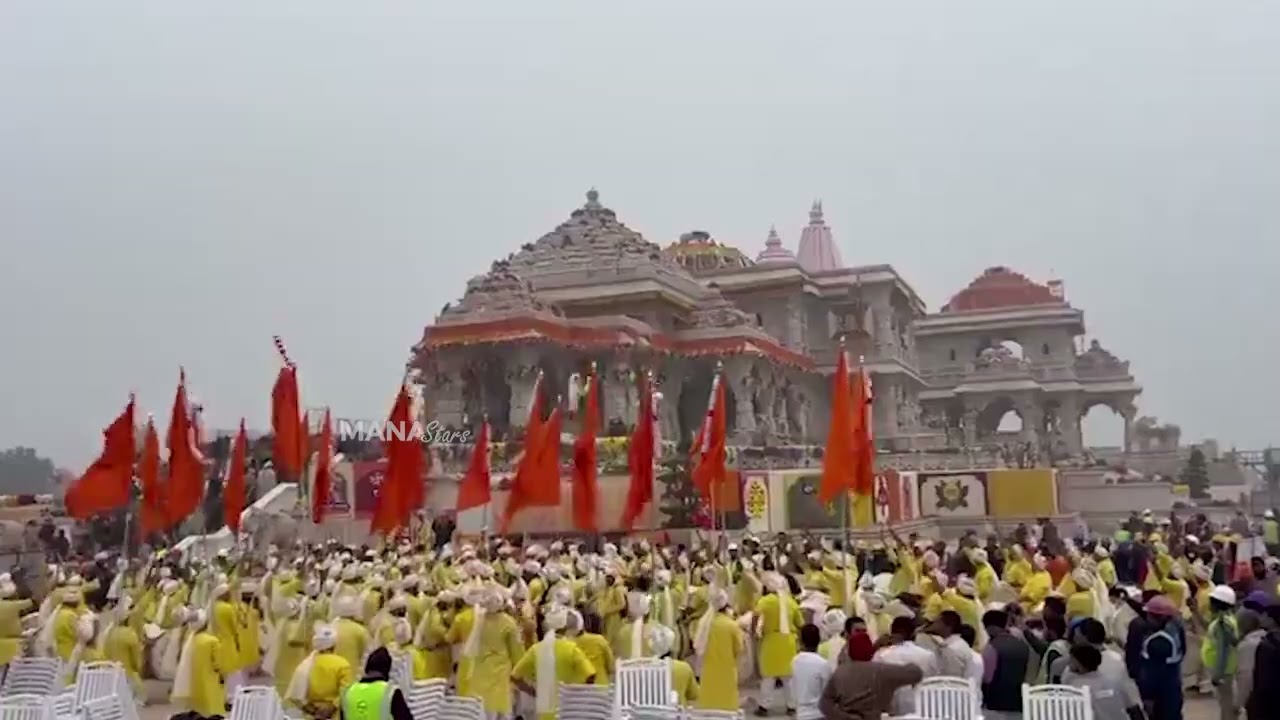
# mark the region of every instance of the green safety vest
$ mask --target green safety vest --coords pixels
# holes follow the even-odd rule
[[[1210,624],[1202,643],[1201,650],[1201,661],[1206,672],[1213,672],[1217,666],[1219,653],[1227,653],[1227,658],[1225,668],[1225,676],[1231,676],[1236,672],[1237,660],[1236,644],[1239,640],[1238,626],[1235,616],[1228,613],[1215,618]],[[1223,622],[1227,624],[1228,633],[1230,641],[1227,647],[1219,647],[1218,633]]]
[[[384,681],[357,683],[348,688],[342,699],[342,708],[343,720],[391,720],[391,702],[394,692],[391,685]]]
[[[1280,544],[1280,521],[1269,519],[1263,521],[1263,530],[1264,542],[1271,545]]]

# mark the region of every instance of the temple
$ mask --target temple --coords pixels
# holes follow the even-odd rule
[[[487,415],[497,438],[513,437],[527,418],[535,379],[541,370],[551,397],[564,393],[567,378],[594,363],[602,379],[604,428],[609,435],[626,435],[636,413],[634,372],[653,372],[663,395],[659,409],[662,437],[670,442],[692,437],[702,419],[717,364],[722,364],[728,381],[732,442],[747,449],[815,446],[825,441],[830,376],[841,343],[873,374],[875,437],[882,453],[904,467],[923,454],[1012,447],[1026,465],[1050,464],[1082,455],[1081,418],[1093,407],[1103,403],[1125,418],[1127,449],[1141,389],[1124,363],[1094,341],[1085,349],[1076,344],[1085,333],[1083,312],[1068,303],[1061,281],[1039,284],[1005,267],[989,268],[934,314],[891,265],[844,266],[820,202],[814,202],[793,254],[773,228],[755,259],[703,230],[692,230],[664,248],[626,226],[593,189],[563,223],[470,280],[460,300],[446,305],[413,349],[409,367],[430,405],[430,417],[448,427],[465,428]],[[1011,411],[1021,417],[1021,430],[1001,430],[1001,420]]]

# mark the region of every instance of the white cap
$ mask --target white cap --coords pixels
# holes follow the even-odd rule
[[[330,625],[324,624],[320,624],[315,627],[312,641],[313,648],[318,651],[332,650],[336,645],[338,635],[335,628]]]
[[[1235,606],[1237,599],[1235,591],[1231,587],[1224,585],[1219,585],[1212,589],[1209,595],[1210,599],[1218,601],[1225,604]]]

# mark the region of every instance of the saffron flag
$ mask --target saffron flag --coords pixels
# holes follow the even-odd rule
[[[726,460],[727,456],[727,424],[726,391],[722,373],[718,370],[714,378],[708,405],[708,411],[694,447],[696,454],[693,465],[692,478],[694,485],[708,501],[713,515],[718,509],[714,490],[719,489],[723,491],[727,476]]]
[[[168,527],[175,526],[195,512],[204,499],[205,485],[200,452],[194,447],[194,431],[188,406],[184,370],[176,391],[167,437],[168,457],[168,477],[165,484],[165,509]]]
[[[323,520],[330,503],[330,493],[332,481],[333,447],[332,429],[330,411],[326,408],[319,438],[312,493],[312,510],[311,515],[313,523],[320,524]]]
[[[630,483],[621,523],[623,531],[631,531],[646,505],[652,500],[654,479],[654,460],[656,453],[657,434],[653,392],[650,387],[648,374],[640,373],[638,379],[638,407],[636,423],[631,436],[628,457]]]
[[[554,408],[541,427],[536,437],[530,438],[526,446],[524,456],[512,482],[499,531],[505,534],[515,513],[526,507],[558,506],[560,502],[560,465],[559,458],[560,448],[561,418],[559,408]]]
[[[135,402],[132,396],[123,411],[104,431],[103,450],[99,457],[65,493],[65,503],[68,515],[77,519],[87,519],[93,515],[127,506],[130,500],[135,452],[134,419]]]
[[[386,477],[380,489],[372,523],[372,530],[390,537],[398,528],[408,528],[414,508],[413,500],[422,496],[422,485],[423,451],[412,429],[412,400],[406,386],[402,384],[387,422],[385,453],[387,461]]]
[[[573,488],[572,501],[574,524],[577,529],[591,533],[597,532],[597,458],[596,437],[600,411],[598,395],[599,384],[597,376],[593,372],[588,375],[585,399],[579,416],[580,426],[573,450]]]
[[[142,494],[139,527],[141,536],[144,540],[154,533],[165,530],[168,526],[164,495],[160,477],[160,443],[153,419],[149,415],[145,432],[142,455],[139,465],[139,475]]]
[[[238,534],[241,526],[241,516],[245,509],[246,495],[246,486],[247,434],[243,417],[238,432],[233,442],[223,490],[223,498],[224,522],[233,534]]]
[[[830,503],[842,493],[852,489],[856,462],[854,404],[846,350],[842,347],[838,352],[837,366],[832,383],[832,398],[828,437],[823,457],[823,469],[820,481],[818,496],[819,501],[824,504]]]
[[[278,473],[291,480],[297,480],[301,475],[305,457],[306,434],[301,412],[301,403],[298,389],[296,368],[290,364],[280,368],[272,393],[271,417],[273,433],[273,462]]]
[[[491,474],[489,452],[489,424],[484,420],[481,424],[469,466],[466,474],[460,485],[456,508],[459,513],[469,509],[486,505],[491,502]]]

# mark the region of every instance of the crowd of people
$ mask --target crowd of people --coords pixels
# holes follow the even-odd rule
[[[414,680],[443,679],[460,695],[479,698],[490,718],[554,718],[560,683],[609,683],[621,660],[670,657],[673,686],[681,706],[735,711],[754,702],[756,714],[863,720],[913,712],[915,684],[932,675],[972,678],[987,718],[1021,718],[1023,683],[1089,686],[1097,719],[1182,719],[1185,693],[1213,694],[1223,719],[1273,717],[1280,704],[1280,676],[1280,565],[1272,553],[1241,559],[1242,536],[1204,523],[1184,526],[1144,513],[1111,537],[1060,538],[1051,524],[1019,528],[1007,538],[967,535],[954,544],[887,532],[875,544],[787,534],[693,547],[637,540],[596,546],[576,542],[524,543],[511,539],[399,542],[375,549],[329,543],[191,557],[161,550],[130,561],[101,552],[92,562],[51,564],[39,603],[26,586],[0,575],[0,665],[26,653],[57,656],[72,674],[80,662],[105,659],[122,664],[142,699],[143,678],[171,680],[174,705],[205,719],[225,715],[227,699],[242,684],[273,682],[283,700],[311,719],[326,720],[339,714],[344,694],[382,687],[396,658],[408,663]],[[389,707],[396,720],[406,717],[403,697],[395,694]],[[1275,516],[1269,512],[1263,527],[1274,532]]]

